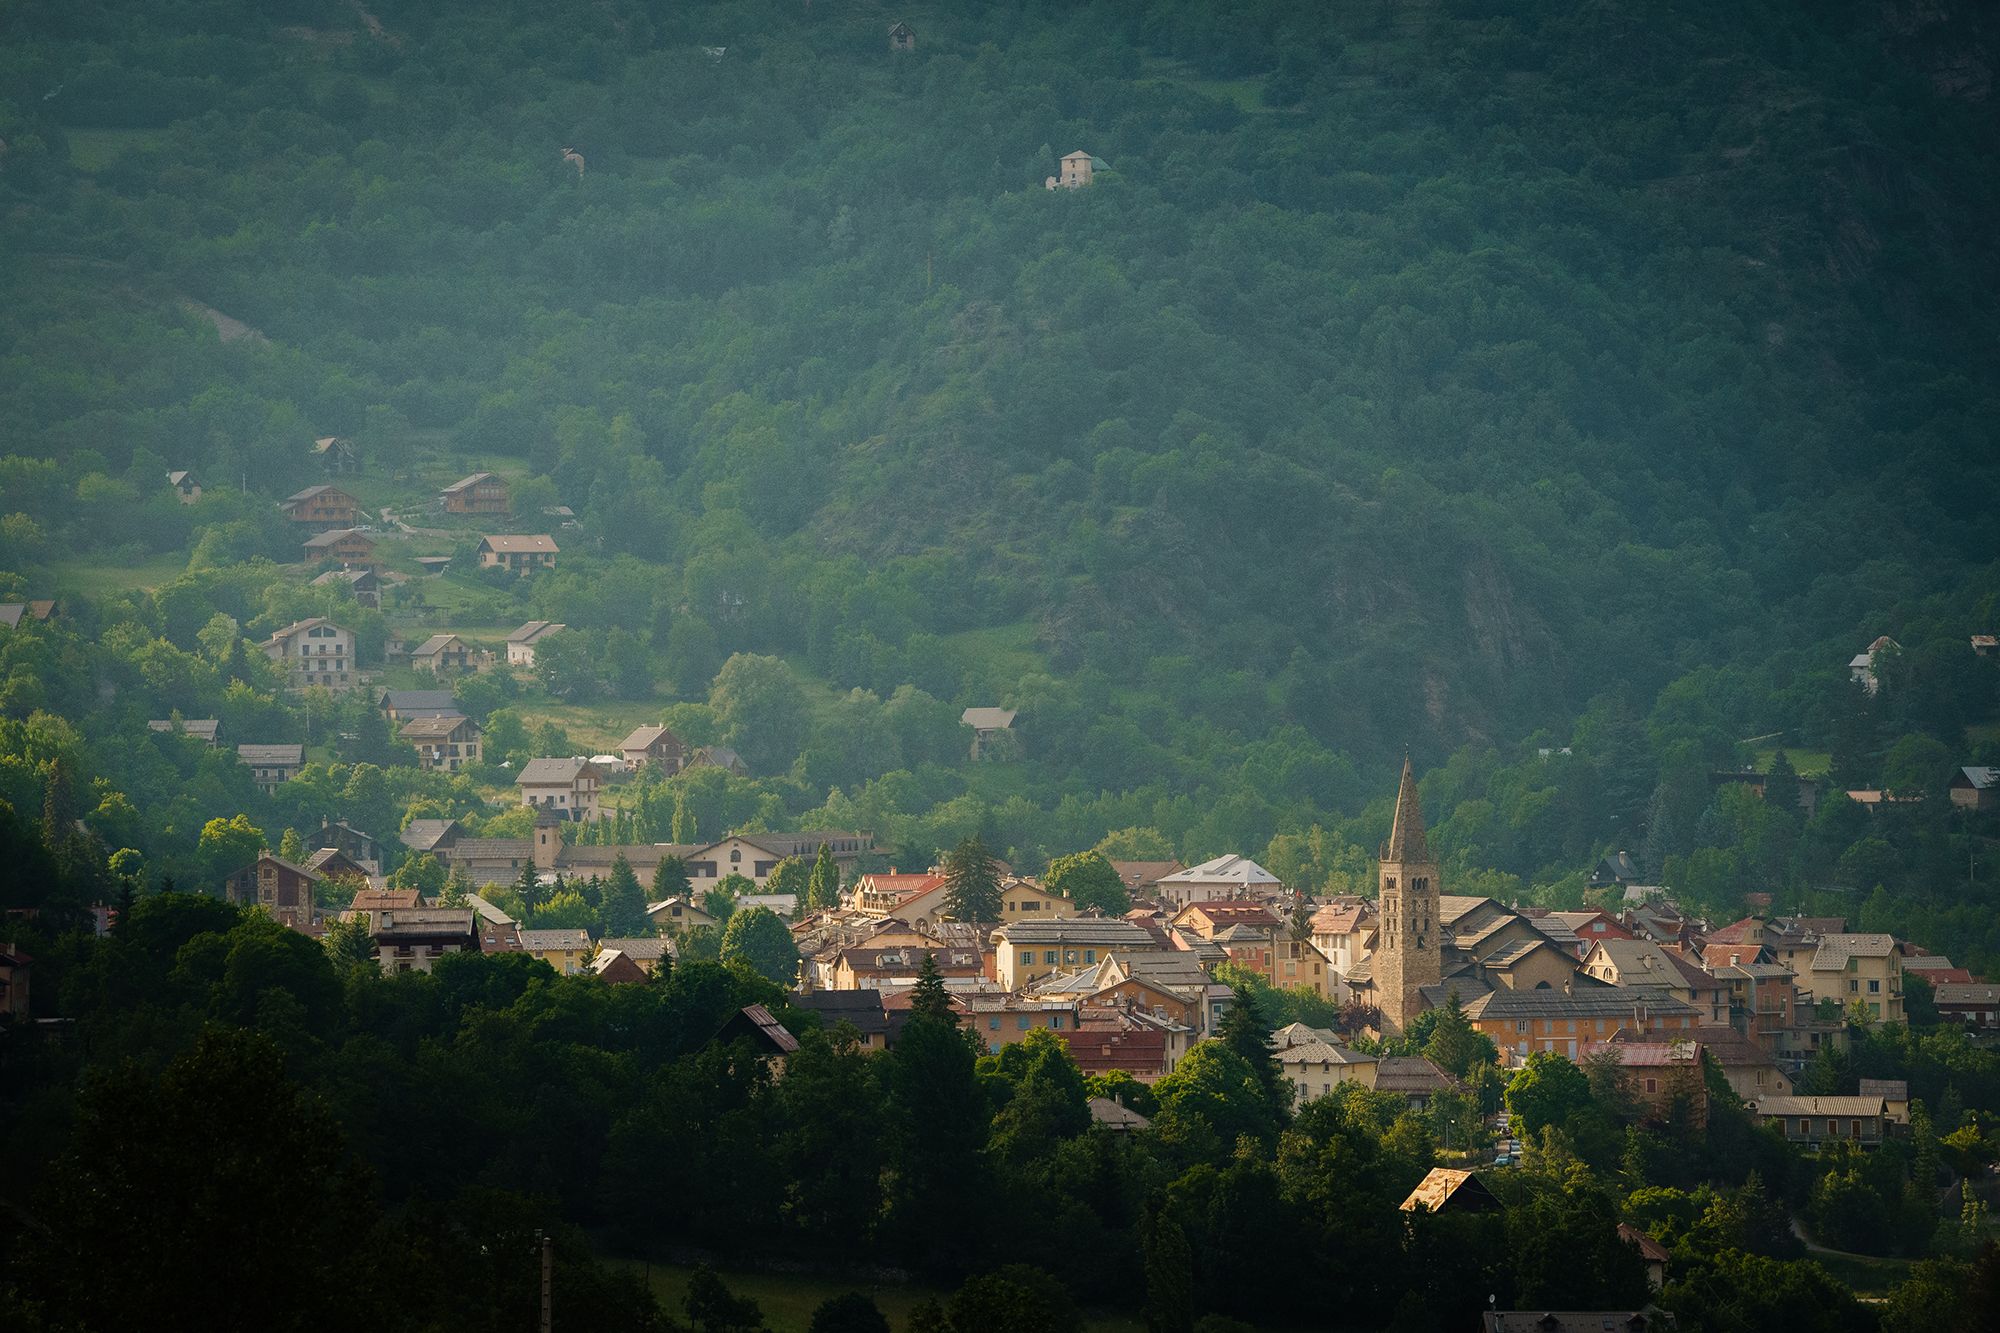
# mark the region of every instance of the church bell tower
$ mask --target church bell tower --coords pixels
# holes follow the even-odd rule
[[[1373,982],[1381,1012],[1381,1031],[1385,1036],[1400,1035],[1417,1014],[1429,1007],[1420,988],[1442,981],[1439,912],[1440,889],[1438,867],[1430,852],[1411,762],[1406,756],[1390,837],[1379,850],[1379,927],[1372,968]]]

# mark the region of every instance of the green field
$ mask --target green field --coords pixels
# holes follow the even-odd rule
[[[946,1300],[948,1293],[924,1286],[840,1280],[816,1275],[760,1272],[728,1268],[718,1270],[732,1293],[755,1300],[771,1333],[806,1333],[814,1310],[825,1300],[848,1291],[860,1290],[871,1296],[895,1330],[907,1329],[911,1313],[926,1299]],[[642,1273],[668,1313],[679,1315],[693,1268],[625,1261],[622,1266]],[[1143,1321],[1132,1316],[1094,1315],[1085,1321],[1090,1333],[1136,1333],[1144,1327]]]
[[[1831,763],[1830,753],[1826,751],[1812,751],[1787,748],[1785,752],[1796,773],[1801,777],[1812,778],[1824,777],[1829,771]],[[1758,772],[1768,772],[1777,754],[1776,747],[1756,749],[1754,763]]]
[[[57,563],[51,566],[56,594],[77,593],[91,596],[163,585],[186,571],[187,558],[177,553],[134,563],[103,564],[75,561]]]

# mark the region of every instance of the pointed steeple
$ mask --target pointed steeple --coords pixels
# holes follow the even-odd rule
[[[1431,859],[1411,760],[1406,754],[1390,837],[1382,849],[1380,859],[1389,862],[1411,864],[1427,864]]]

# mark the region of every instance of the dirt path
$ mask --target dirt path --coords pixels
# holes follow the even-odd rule
[[[216,329],[221,340],[225,344],[245,339],[268,343],[269,339],[263,332],[218,310],[183,296],[181,300],[185,308],[209,320]]]

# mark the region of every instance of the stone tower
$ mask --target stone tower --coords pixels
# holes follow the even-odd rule
[[[1428,1006],[1419,988],[1441,982],[1441,955],[1439,919],[1440,884],[1437,865],[1428,847],[1412,764],[1406,756],[1390,837],[1379,851],[1379,932],[1372,965],[1373,984],[1382,1014],[1381,1029],[1384,1035],[1401,1035],[1409,1021]]]

